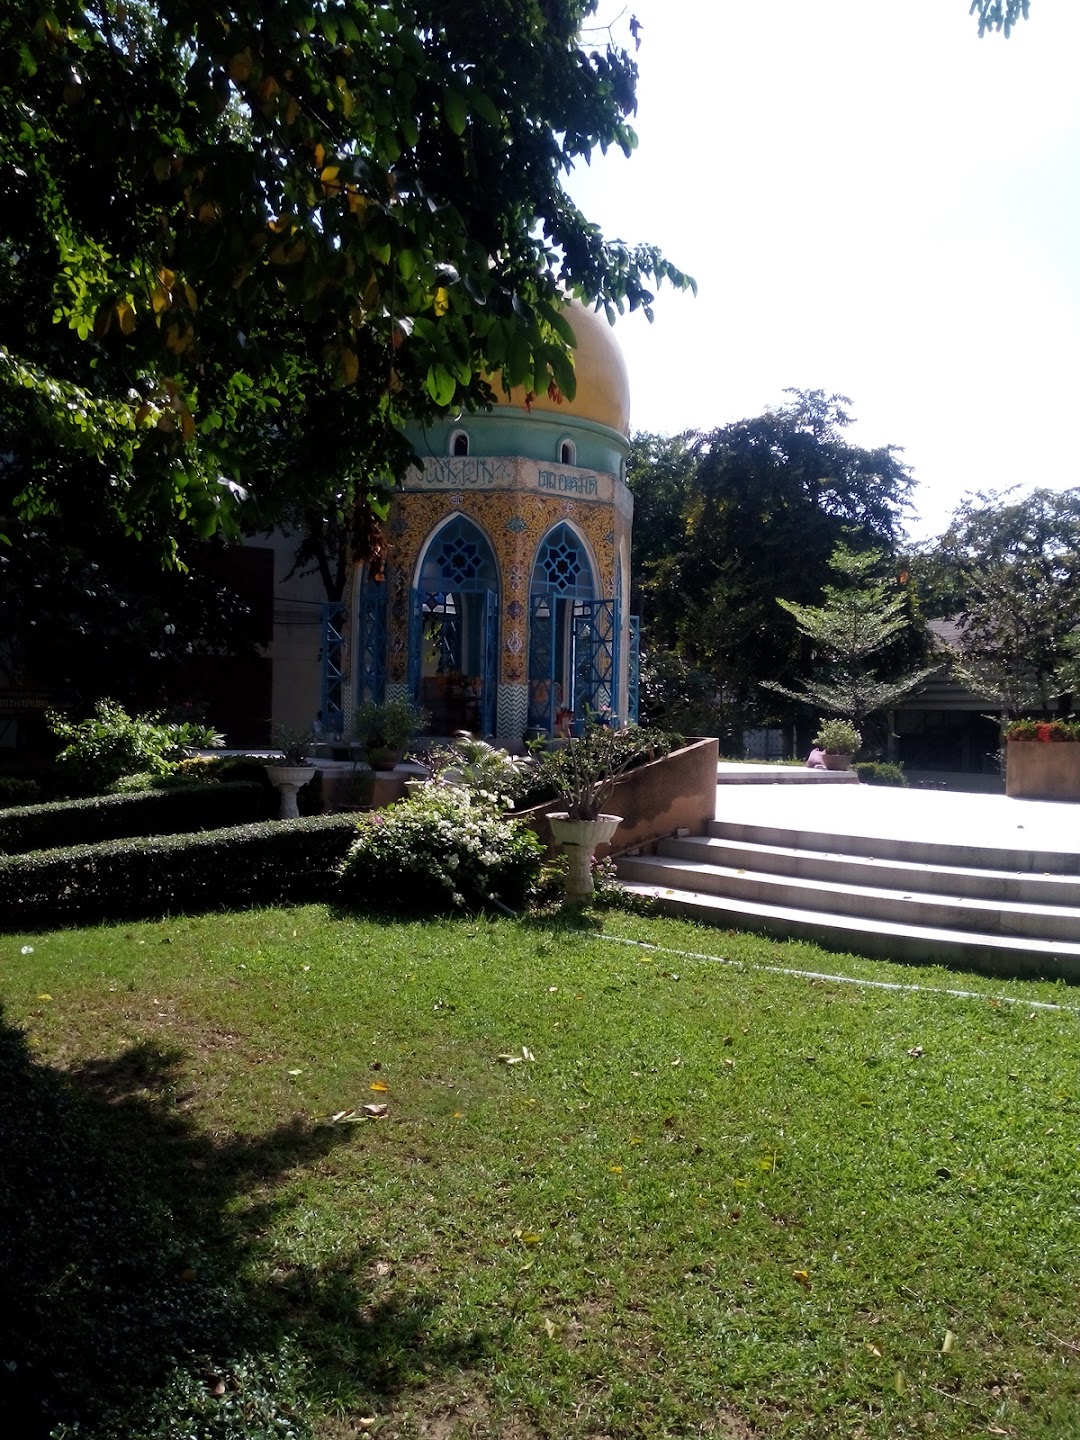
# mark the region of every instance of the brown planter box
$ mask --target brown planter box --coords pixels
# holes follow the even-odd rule
[[[718,750],[718,740],[712,737],[693,741],[681,749],[621,775],[604,807],[606,812],[624,817],[610,845],[599,845],[597,853],[601,856],[643,846],[683,828],[697,836],[706,833],[708,822],[715,818]],[[557,799],[520,814],[550,848],[553,842],[546,814],[561,812],[565,807]]]
[[[1006,795],[1012,797],[1067,801],[1080,801],[1080,743],[1067,741],[1009,740],[1006,746]]]

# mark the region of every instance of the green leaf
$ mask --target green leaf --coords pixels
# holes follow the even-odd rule
[[[576,393],[576,374],[571,360],[565,353],[554,346],[546,346],[544,353],[556,382],[564,397],[568,400],[573,400]]]
[[[437,362],[429,367],[426,379],[427,392],[436,405],[443,407],[448,406],[453,399],[456,391],[456,382],[454,377],[443,364]]]
[[[444,116],[449,127],[455,135],[460,136],[464,134],[467,121],[467,108],[465,96],[458,89],[448,89],[444,97],[443,104]]]
[[[500,128],[503,118],[499,110],[488,95],[475,87],[471,87],[469,93],[469,103],[472,111],[493,128]]]
[[[531,388],[532,376],[532,352],[528,338],[519,330],[515,330],[509,338],[505,368],[509,382],[514,386],[527,385]]]
[[[576,347],[576,337],[567,317],[559,307],[543,302],[538,302],[536,309],[543,318],[570,347]]]

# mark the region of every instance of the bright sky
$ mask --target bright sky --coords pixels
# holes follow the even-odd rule
[[[634,428],[664,432],[712,428],[783,403],[785,386],[845,393],[858,423],[849,433],[858,444],[901,446],[917,480],[915,538],[939,532],[966,491],[1010,485],[1080,485],[1080,443],[1073,427],[1080,396],[1080,8],[1076,0],[1032,0],[1031,17],[1011,34],[979,37],[966,0],[635,0],[617,28],[623,38],[631,11],[642,23],[637,151],[629,162],[615,152],[570,182],[573,195],[607,236],[654,243],[699,282],[699,297],[660,291],[653,326],[636,314],[615,328],[631,369]]]

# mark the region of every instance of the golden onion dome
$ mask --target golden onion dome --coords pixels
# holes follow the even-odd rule
[[[564,415],[600,423],[625,435],[629,434],[630,402],[629,377],[622,351],[604,314],[593,311],[573,299],[566,307],[566,316],[574,332],[577,343],[572,353],[576,377],[576,394],[573,401],[546,393],[536,394],[526,406],[526,391],[516,387],[508,396],[500,390],[497,377],[494,385],[498,405]]]

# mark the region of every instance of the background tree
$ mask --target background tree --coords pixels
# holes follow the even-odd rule
[[[221,728],[236,729],[255,685],[265,681],[267,709],[270,683],[256,648],[271,639],[272,627],[265,566],[268,552],[187,538],[176,551],[181,564],[162,568],[157,548],[126,534],[110,515],[99,516],[88,506],[80,528],[64,526],[57,517],[47,516],[11,527],[11,546],[0,547],[0,689],[18,705],[37,703],[47,694],[50,706],[87,711],[99,697],[117,697],[133,710],[171,708],[176,718],[206,716]],[[18,723],[20,749],[52,748],[35,712],[24,710]]]
[[[698,463],[694,448],[699,436],[689,431],[676,436],[639,432],[632,436],[626,479],[634,497],[634,508],[631,610],[641,615],[651,593],[648,582],[662,561],[681,547],[684,536],[684,511],[692,491]]]
[[[777,603],[793,618],[801,634],[810,642],[814,669],[795,690],[767,682],[766,688],[807,704],[816,711],[845,717],[862,732],[869,717],[896,704],[932,673],[932,668],[895,670],[895,660],[913,646],[925,648],[922,618],[913,611],[910,594],[885,567],[883,553],[873,550],[857,553],[841,542],[829,562],[840,583],[825,585],[821,605],[802,605],[778,597]],[[906,631],[909,635],[908,647],[897,644]]]
[[[1019,18],[1027,19],[1029,15],[1030,0],[971,0],[969,13],[978,15],[979,33],[981,37],[988,30],[1003,30],[1007,37]]]
[[[1004,492],[977,492],[956,510],[947,531],[925,549],[916,562],[928,617],[957,620],[959,629],[958,674],[971,688],[1014,716],[1033,709],[1067,714],[1072,705],[1076,676],[1071,657],[1080,625],[1080,488],[1058,491],[1041,488],[1022,496],[1017,488]]]
[[[615,309],[650,308],[657,280],[690,283],[654,249],[606,243],[564,192],[564,174],[598,147],[633,148],[636,60],[614,40],[586,50],[578,36],[594,0],[388,0],[388,4],[193,0],[29,0],[0,9],[0,194],[6,225],[0,248],[0,442],[7,513],[29,519],[68,508],[90,486],[124,524],[170,539],[180,525],[206,535],[235,520],[242,499],[254,523],[271,523],[285,506],[345,489],[343,510],[401,472],[409,457],[398,428],[402,417],[485,403],[488,374],[528,389],[574,391],[569,331],[557,302],[567,292]]]
[[[844,433],[850,422],[846,397],[793,390],[791,401],[776,411],[659,446],[653,436],[637,441],[629,473],[636,503],[634,565],[641,575],[645,648],[677,654],[691,669],[712,675],[728,744],[739,746],[743,725],[761,723],[771,714],[759,687],[766,680],[793,687],[809,665],[810,651],[792,616],[776,606],[777,594],[806,605],[816,602],[830,578],[829,560],[841,538],[854,549],[871,548],[895,556],[912,480],[895,447],[868,449],[850,444]]]

